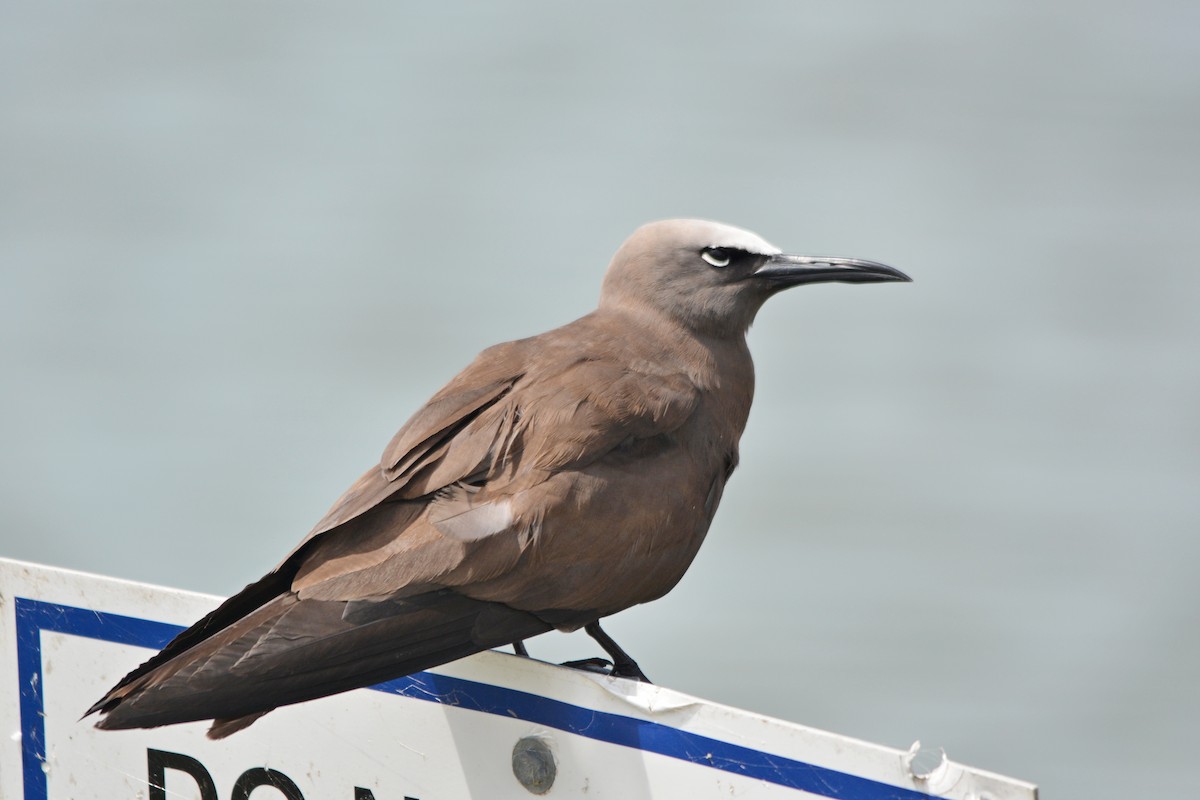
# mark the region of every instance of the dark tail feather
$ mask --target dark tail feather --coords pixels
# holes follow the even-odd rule
[[[212,740],[222,739],[247,727],[268,712],[260,712],[255,714],[229,719],[214,719],[205,737]]]
[[[164,665],[177,656],[205,641],[289,590],[291,577],[277,570],[248,585],[240,592],[224,601],[220,606],[179,634],[159,652],[123,677],[107,694],[89,708],[83,716],[106,711],[119,702],[125,688],[139,679]]]
[[[97,727],[108,729],[150,727],[206,719],[217,719],[212,735],[229,735],[271,709],[389,680],[551,630],[551,624],[530,613],[442,590],[414,597],[375,602],[303,600],[288,592],[221,631],[196,638],[197,644],[168,653],[175,643],[134,672],[92,708],[104,714]]]

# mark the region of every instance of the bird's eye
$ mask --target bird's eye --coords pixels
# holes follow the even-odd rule
[[[714,267],[721,268],[728,266],[732,262],[733,253],[730,249],[710,247],[701,251],[701,257],[708,263]]]

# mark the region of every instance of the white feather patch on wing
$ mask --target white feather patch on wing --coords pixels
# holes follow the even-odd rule
[[[512,503],[508,499],[488,503],[458,511],[461,506],[456,504],[450,507],[432,511],[429,520],[444,535],[462,541],[474,541],[493,535],[509,528],[513,521]]]

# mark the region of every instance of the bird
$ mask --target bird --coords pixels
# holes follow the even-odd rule
[[[489,347],[407,420],[375,463],[334,504],[282,563],[175,637],[84,713],[99,714],[98,729],[144,728],[210,719],[209,738],[225,738],[274,709],[398,678],[488,649],[511,645],[525,654],[524,640],[554,630],[585,629],[611,658],[611,676],[648,680],[638,664],[600,627],[601,618],[662,597],[679,582],[702,544],[738,459],[738,447],[753,400],[754,370],[745,335],[764,301],[787,288],[819,282],[906,282],[912,279],[893,267],[866,259],[788,255],[753,232],[717,222],[680,218],[640,226],[617,250],[603,277],[597,309],[553,331]],[[610,659],[570,662],[594,670]]]

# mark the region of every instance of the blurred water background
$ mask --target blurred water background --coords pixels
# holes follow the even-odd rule
[[[1040,783],[1047,797],[1192,796],[1200,707],[1200,100],[1200,5],[1182,0],[1030,2],[487,2],[323,4],[214,0],[203,3],[5,3],[0,26],[0,555],[208,592],[229,594],[273,565],[368,464],[412,411],[485,345],[551,328],[591,309],[608,256],[644,220],[696,215],[750,227],[786,250],[882,259],[914,275],[914,285],[806,287],[771,301],[750,336],[760,378],[741,463],[705,547],[684,582],[665,600],[620,614],[607,626],[659,683],[719,701],[894,746],[943,745],[954,759]],[[555,659],[595,654],[583,636],[551,634],[530,644],[535,655]]]

